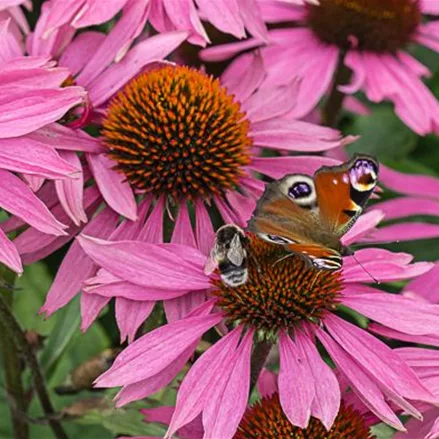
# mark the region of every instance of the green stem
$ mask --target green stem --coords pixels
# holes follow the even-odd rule
[[[351,78],[352,72],[344,63],[345,57],[345,52],[340,52],[339,58],[335,76],[331,90],[322,110],[322,123],[327,126],[332,127],[336,127],[339,119],[340,112],[343,106],[343,102],[346,96],[345,94],[338,89],[339,86],[347,84]]]
[[[6,323],[2,317],[0,320],[0,349],[3,362],[6,395],[11,417],[12,429],[14,439],[27,439],[29,436],[29,428],[27,423],[21,414],[26,412],[26,400],[21,375],[22,369],[21,358],[14,342],[10,336],[6,327]],[[13,299],[13,292],[2,286],[0,281],[0,296],[7,306],[12,307]],[[16,275],[13,272],[2,267],[0,275],[2,275],[0,279],[4,279],[9,284],[14,284]]]
[[[69,439],[58,419],[54,419],[55,411],[50,400],[45,384],[44,378],[35,355],[31,347],[27,342],[25,335],[19,324],[10,310],[4,298],[0,294],[0,320],[5,328],[10,337],[14,342],[17,349],[22,355],[31,372],[35,390],[41,404],[43,410],[46,416],[49,420],[49,425],[57,439]]]
[[[273,345],[270,341],[261,341],[257,343],[255,348],[252,354],[251,363],[250,395],[251,394],[257,382],[259,376],[263,368]]]

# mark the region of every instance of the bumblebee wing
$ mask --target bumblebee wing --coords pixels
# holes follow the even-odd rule
[[[230,244],[230,248],[229,248],[227,253],[227,257],[231,263],[232,262],[235,266],[241,266],[244,260],[245,254],[241,241],[240,237],[237,233],[233,238]]]

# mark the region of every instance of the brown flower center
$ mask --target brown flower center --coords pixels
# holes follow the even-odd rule
[[[405,46],[410,40],[421,21],[421,13],[418,0],[320,0],[320,6],[308,6],[308,23],[316,35],[325,42],[336,45],[343,49],[347,49],[357,45],[357,49],[378,52],[393,52]]]
[[[175,199],[182,195],[192,199],[199,196],[208,197],[213,194],[222,194],[228,189],[236,187],[239,179],[243,174],[242,166],[249,163],[248,149],[252,142],[248,135],[249,124],[238,103],[217,80],[194,69],[181,66],[170,66],[154,71],[145,73],[132,80],[112,101],[103,124],[103,134],[111,156],[117,163],[117,168],[126,175],[128,181],[136,188],[159,195],[168,193]]]
[[[275,394],[269,397],[264,398],[248,409],[245,414],[234,437],[234,439],[307,439],[372,439],[376,436],[372,436],[369,430],[360,414],[350,407],[341,406],[340,410],[330,431],[328,432],[320,421],[314,418],[311,418],[309,425],[306,429],[302,429],[291,424],[283,412],[280,403],[278,395]]]
[[[268,243],[258,238],[254,235],[249,235],[248,279],[246,283],[238,287],[229,287],[219,280],[213,280],[214,285],[218,288],[214,294],[219,297],[217,304],[226,312],[229,321],[247,324],[262,331],[268,337],[275,336],[280,329],[292,328],[305,319],[315,322],[319,320],[327,310],[332,310],[336,307],[342,288],[341,275],[340,271],[318,270],[310,267],[299,257],[291,255],[285,259],[286,253],[281,246]]]

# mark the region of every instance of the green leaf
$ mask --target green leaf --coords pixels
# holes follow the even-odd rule
[[[166,427],[156,424],[143,423],[144,416],[136,409],[109,409],[111,410],[93,411],[80,418],[73,420],[74,423],[89,425],[100,425],[102,426],[115,435],[150,436],[154,436],[163,437],[166,432]]]
[[[395,431],[390,427],[388,425],[382,424],[378,424],[380,425],[373,426],[371,429],[372,434],[376,436],[377,438],[378,439],[391,439],[393,436]]]
[[[52,331],[56,322],[56,317],[52,317],[48,319],[44,319],[38,312],[44,302],[47,293],[53,280],[51,275],[45,264],[38,262],[27,267],[21,277],[17,279],[16,285],[17,289],[14,293],[14,313],[22,327],[26,329],[32,329],[45,336],[49,335]]]
[[[79,335],[80,318],[79,297],[77,296],[67,305],[56,313],[57,320],[41,356],[40,363],[45,372],[49,375],[53,370],[57,362],[65,350],[67,346],[75,336]]]
[[[418,141],[418,136],[407,127],[404,124],[395,114],[392,108],[388,106],[375,107],[373,114],[366,116],[359,116],[355,118],[352,124],[348,129],[349,133],[355,135],[360,135],[361,138],[348,147],[350,152],[368,153],[374,155],[380,160],[398,160],[406,157],[410,152],[414,150]]]

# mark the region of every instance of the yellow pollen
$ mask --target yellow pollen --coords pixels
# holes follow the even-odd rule
[[[111,157],[117,164],[117,169],[125,174],[128,181],[136,188],[159,195],[166,194],[176,199],[182,196],[192,199],[199,197],[208,198],[213,195],[223,195],[226,190],[236,188],[240,177],[244,175],[243,167],[249,163],[249,149],[252,143],[249,134],[249,123],[237,102],[217,80],[194,69],[181,66],[170,66],[142,74],[128,83],[111,102],[103,124],[103,136]]]

